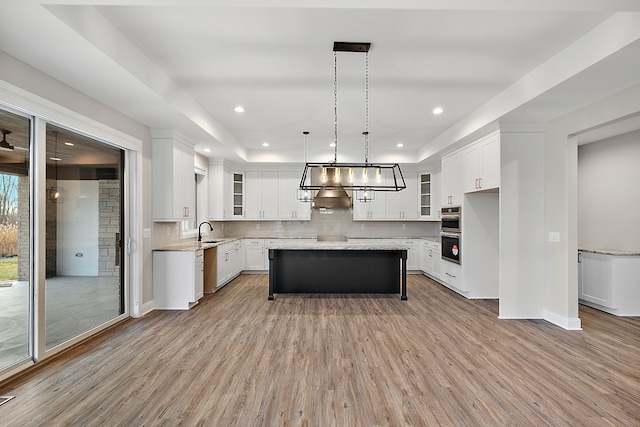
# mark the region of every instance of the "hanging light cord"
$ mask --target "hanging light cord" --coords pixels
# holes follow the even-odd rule
[[[368,51],[365,54],[365,131],[363,132],[365,143],[365,163],[368,163],[369,139],[368,140],[369,130],[369,56]]]
[[[338,122],[337,91],[338,87],[337,74],[337,52],[334,51],[334,163],[337,163],[338,134]]]

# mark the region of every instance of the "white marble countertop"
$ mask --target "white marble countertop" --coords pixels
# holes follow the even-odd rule
[[[400,244],[394,244],[358,242],[302,242],[298,243],[294,242],[284,242],[281,244],[268,245],[267,249],[303,250],[407,250],[408,248]]]
[[[191,240],[183,243],[179,243],[172,245],[156,248],[152,249],[155,251],[191,251],[204,250],[216,247],[220,245],[242,239],[240,238],[212,238],[210,242],[208,239],[201,242],[193,241]]]
[[[616,256],[640,256],[640,251],[630,251],[613,249],[591,248],[579,248],[578,250],[581,252],[587,252],[591,253],[607,255]]]
[[[191,251],[204,250],[216,247],[223,244],[243,239],[288,240],[281,245],[271,245],[270,248],[282,248],[286,245],[292,249],[368,249],[374,250],[387,249],[409,249],[406,247],[398,244],[376,243],[370,243],[366,240],[395,239],[397,240],[404,239],[427,240],[437,242],[441,241],[439,236],[403,237],[350,237],[347,242],[316,242],[314,237],[247,237],[217,238],[205,239],[201,242],[191,240],[166,246],[155,248],[152,250],[159,251]],[[297,239],[301,240],[301,242],[290,242]]]

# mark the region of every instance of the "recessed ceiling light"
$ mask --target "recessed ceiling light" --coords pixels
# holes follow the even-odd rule
[[[241,106],[236,106],[234,109],[235,112],[240,113],[242,113],[246,110]]]
[[[330,147],[335,147],[336,143],[335,145],[335,142],[331,142],[333,143],[330,143]]]
[[[50,160],[57,161],[61,161],[62,159],[58,157],[50,157]]]
[[[68,142],[63,143],[67,146],[73,147],[74,145],[74,143]]]
[[[438,115],[443,113],[444,109],[440,107],[436,107],[435,109],[434,107],[433,113],[434,115]]]
[[[404,144],[403,143],[399,143],[396,145],[399,149],[400,148],[404,147]]]
[[[269,145],[269,143],[267,142],[263,142],[262,145],[264,147],[268,147]]]
[[[205,148],[203,151],[208,153],[212,151],[210,148]]]

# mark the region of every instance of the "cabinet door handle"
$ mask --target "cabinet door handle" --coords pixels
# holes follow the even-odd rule
[[[482,187],[482,178],[480,178],[482,177],[478,178],[478,184],[479,182],[478,188],[481,189]]]
[[[578,256],[578,263],[581,263],[582,261],[582,255],[579,251]]]
[[[444,273],[447,275],[451,277],[456,278],[456,276],[451,274],[447,272],[448,273]]]

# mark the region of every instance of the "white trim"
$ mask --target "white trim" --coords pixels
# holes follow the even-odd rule
[[[582,330],[581,326],[581,322],[580,318],[570,318],[562,316],[545,309],[543,312],[543,319],[549,322],[568,330]]]
[[[0,104],[5,105],[29,115],[43,119],[48,122],[59,124],[64,128],[114,144],[121,148],[138,151],[142,150],[142,141],[136,138],[60,105],[38,96],[0,79]]]
[[[32,248],[31,253],[33,268],[31,276],[33,292],[33,312],[32,339],[39,338],[31,343],[33,360],[36,363],[74,345],[100,331],[131,316],[136,317],[141,315],[140,302],[143,296],[142,289],[143,278],[142,257],[143,240],[142,177],[143,155],[142,151],[143,141],[137,138],[18,87],[0,79],[0,107],[18,111],[33,118],[32,147],[32,200],[31,207]],[[46,271],[46,197],[46,174],[46,126],[48,122],[90,137],[125,151],[125,176],[123,201],[125,199],[125,237],[131,237],[131,255],[126,257],[124,286],[125,312],[113,319],[51,349],[46,349],[44,290]],[[2,377],[13,375],[29,364],[19,364],[20,368],[14,368],[2,373]]]

